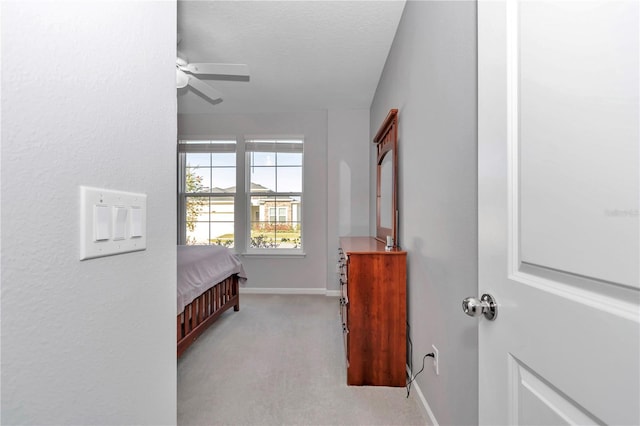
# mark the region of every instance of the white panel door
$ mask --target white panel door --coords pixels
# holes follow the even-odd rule
[[[480,316],[479,331],[480,424],[519,424],[640,424],[640,349],[639,104],[639,27],[640,5],[639,1],[480,1],[478,5],[479,81],[479,294],[490,293],[498,302],[498,314],[494,322]]]

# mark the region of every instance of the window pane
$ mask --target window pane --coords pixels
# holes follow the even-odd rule
[[[212,163],[210,163],[214,166],[227,166],[236,167],[236,158],[235,153],[212,153]]]
[[[276,198],[274,197],[260,195],[250,196],[251,228],[249,246],[252,248],[276,248],[274,228],[276,206]]]
[[[270,152],[250,152],[251,158],[250,164],[253,166],[273,166],[277,163],[275,161],[276,153]]]
[[[252,195],[250,200],[251,208],[251,236],[249,244],[251,248],[301,248],[301,236],[300,209],[301,197],[266,196]]]
[[[186,222],[186,245],[205,245],[209,244],[209,222]]]
[[[187,222],[205,221],[209,221],[209,197],[186,197],[186,218]]]
[[[275,214],[276,198],[272,196],[253,195],[250,197],[251,213],[251,228],[257,230],[267,230],[266,224],[267,226],[270,221],[275,221]]]
[[[186,197],[186,228],[187,244],[217,244],[229,247],[234,247],[234,201],[233,197]]]
[[[263,229],[255,228],[257,229],[252,228],[250,236],[250,244],[249,244],[251,248],[277,248],[277,244],[274,232]]]
[[[285,153],[279,152],[281,153],[277,153],[277,166],[286,166],[290,165],[297,166],[302,166],[302,153]]]
[[[294,222],[300,222],[302,221],[301,210],[301,197],[291,197],[291,220]]]
[[[235,167],[219,167],[212,169],[212,192],[228,192],[235,193],[236,181],[236,171]]]
[[[193,168],[189,167],[186,169],[185,184],[186,188],[185,189],[187,193],[208,192],[211,186],[211,168]]]
[[[275,234],[274,238],[278,245],[278,248],[301,248],[301,241],[300,224],[296,222],[284,222],[279,224],[275,230]]]
[[[250,204],[255,212],[257,212],[259,216],[252,216],[252,221],[263,221],[267,220],[267,216],[269,211],[269,207],[275,207],[275,196],[259,195],[251,195],[250,200]]]
[[[302,192],[302,167],[278,167],[277,172],[277,192]]]
[[[218,230],[213,229],[216,224],[212,223],[212,236],[210,240],[210,243],[213,244],[231,248],[235,247],[235,239],[233,231],[234,223],[229,223],[225,224],[227,230],[229,231],[224,232],[220,232],[222,224],[221,223],[217,224],[218,226]],[[218,235],[214,237],[213,235]]]
[[[234,247],[234,201],[232,197],[211,197],[210,212],[211,221],[210,226],[210,243],[229,247]]]
[[[251,192],[265,192],[265,190],[276,191],[276,182],[275,177],[276,167],[251,167],[250,174],[250,181],[252,185]],[[260,185],[256,187],[253,185]]]
[[[210,200],[209,210],[210,212],[210,220],[223,222],[227,221],[234,222],[234,197],[211,197]]]
[[[186,165],[190,167],[207,167],[211,165],[211,155],[208,153],[186,153]]]

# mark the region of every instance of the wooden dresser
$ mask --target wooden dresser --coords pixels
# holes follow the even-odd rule
[[[339,260],[339,276],[341,291],[340,305],[347,365],[347,385],[406,386],[406,252],[399,250],[385,251],[385,245],[372,237],[340,237]]]

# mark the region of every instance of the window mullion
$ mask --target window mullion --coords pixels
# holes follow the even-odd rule
[[[247,229],[250,219],[247,214],[248,204],[247,194],[248,194],[247,186],[246,163],[246,149],[244,136],[238,135],[236,138],[237,142],[236,153],[236,185],[235,204],[236,202],[235,219],[236,251],[241,254],[247,251],[247,245],[248,233]]]
[[[177,176],[178,186],[177,190],[178,194],[178,204],[177,208],[178,230],[177,234],[178,240],[178,244],[185,244],[186,240],[186,204],[185,206],[186,199],[184,195],[185,191],[186,154],[179,152],[177,156],[178,162],[178,178]]]

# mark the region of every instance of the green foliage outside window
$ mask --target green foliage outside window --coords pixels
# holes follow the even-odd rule
[[[189,231],[194,231],[196,222],[199,216],[208,202],[208,198],[204,197],[190,197],[189,201],[186,205],[186,226]],[[202,182],[202,176],[194,175],[188,167],[187,167],[185,184],[186,193],[193,193],[202,192],[203,187]]]

